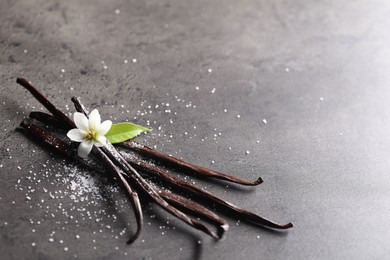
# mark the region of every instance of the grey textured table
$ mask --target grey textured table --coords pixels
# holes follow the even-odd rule
[[[0,118],[0,259],[342,259],[385,259],[389,257],[390,221],[390,2],[365,0],[357,1],[233,1],[135,1],[84,1],[0,0],[0,7]],[[24,77],[31,81],[61,108],[72,114],[71,96],[80,96],[87,107],[100,109],[103,119],[111,119],[116,122],[130,120],[154,129],[152,133],[139,137],[138,141],[187,160],[246,179],[264,178],[265,183],[255,188],[244,188],[220,182],[191,181],[232,202],[281,223],[292,221],[296,227],[286,232],[274,233],[228,216],[230,229],[221,241],[216,241],[182,223],[145,200],[145,230],[133,245],[126,245],[127,236],[135,230],[135,221],[127,198],[112,182],[51,154],[15,129],[28,112],[43,109],[27,92],[15,83],[16,77]]]

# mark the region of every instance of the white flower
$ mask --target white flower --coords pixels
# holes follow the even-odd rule
[[[77,128],[71,130],[66,134],[72,141],[81,142],[78,148],[78,157],[86,158],[91,151],[94,145],[98,147],[106,146],[107,140],[105,136],[110,129],[112,124],[111,120],[107,120],[101,123],[101,118],[98,110],[94,109],[89,115],[89,119],[83,114],[78,112],[74,113],[74,121]]]

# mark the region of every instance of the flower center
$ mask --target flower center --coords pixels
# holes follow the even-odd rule
[[[85,138],[89,141],[96,140],[97,134],[97,133],[94,129],[90,129],[86,135],[85,134]]]

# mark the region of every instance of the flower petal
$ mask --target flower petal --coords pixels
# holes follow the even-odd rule
[[[105,146],[107,144],[107,140],[105,136],[101,135],[100,135],[96,137],[94,144],[95,146],[100,147]]]
[[[67,136],[73,141],[78,142],[82,142],[84,138],[84,133],[77,128],[75,128],[68,131]]]
[[[78,112],[75,112],[74,115],[74,121],[76,125],[77,128],[85,132],[88,132],[89,128],[88,125],[88,121],[87,117],[83,114]]]
[[[82,158],[87,158],[93,147],[93,144],[90,142],[81,142],[78,148],[78,156]]]
[[[98,134],[98,135],[102,135],[103,136],[107,134],[107,133],[110,129],[112,125],[112,122],[110,120],[106,120],[95,129]]]
[[[95,130],[100,126],[101,122],[101,118],[99,113],[97,109],[95,109],[91,111],[89,115],[89,128],[91,129],[95,129]]]

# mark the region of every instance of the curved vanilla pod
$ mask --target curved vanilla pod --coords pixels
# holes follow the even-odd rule
[[[261,177],[254,181],[243,180],[233,176],[222,173],[200,166],[196,165],[168,155],[164,154],[159,151],[152,148],[135,142],[130,140],[123,143],[119,145],[147,156],[161,162],[174,167],[179,168],[186,171],[186,173],[193,173],[199,176],[204,177],[209,177],[231,182],[243,185],[250,186],[255,186],[261,184],[263,181]]]

